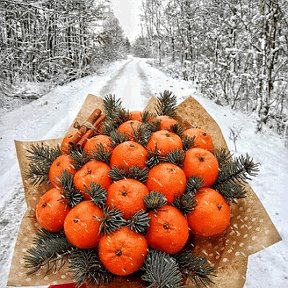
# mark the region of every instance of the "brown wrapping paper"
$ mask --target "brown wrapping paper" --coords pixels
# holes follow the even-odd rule
[[[232,212],[231,225],[221,237],[210,239],[195,238],[195,254],[207,257],[216,268],[217,277],[212,278],[215,283],[214,287],[229,288],[227,287],[239,288],[244,286],[248,259],[249,255],[257,252],[281,240],[279,235],[263,206],[250,186],[248,184],[248,196],[232,206]],[[15,141],[19,164],[23,181],[27,210],[22,221],[16,243],[9,276],[7,286],[30,286],[58,284],[71,282],[71,276],[67,271],[67,267],[63,267],[59,272],[46,275],[44,269],[30,276],[26,276],[27,269],[23,268],[24,264],[23,256],[26,250],[32,247],[32,240],[38,228],[35,218],[35,206],[40,196],[48,189],[47,185],[34,186],[29,184],[24,178],[24,174],[28,167],[27,154],[26,150],[32,144],[43,143],[54,145],[61,142],[62,139],[27,142]],[[227,147],[225,140],[219,127],[215,121],[199,103],[191,96],[177,106],[178,121],[185,126],[190,126],[201,127],[211,134],[216,148]],[[89,94],[75,120],[81,124],[85,121],[90,113],[96,108],[103,109],[103,103],[101,98]],[[142,283],[138,279],[128,278],[130,279],[121,278],[114,281],[105,287],[109,288],[116,287],[144,287]],[[156,99],[152,97],[144,110],[154,111]],[[73,123],[68,132],[73,131]],[[193,283],[189,283],[189,287],[194,287]]]

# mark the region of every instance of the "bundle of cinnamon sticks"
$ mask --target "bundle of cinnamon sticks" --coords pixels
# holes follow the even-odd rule
[[[72,148],[76,146],[81,147],[83,147],[89,138],[91,138],[95,135],[96,135],[99,127],[104,120],[105,119],[105,115],[103,115],[101,110],[97,108],[89,115],[89,116],[85,122],[81,125],[78,125],[77,129],[78,129],[75,133],[67,135],[63,140],[61,144],[61,152],[64,154],[68,154]]]

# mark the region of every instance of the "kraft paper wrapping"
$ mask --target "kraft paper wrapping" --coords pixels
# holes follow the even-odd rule
[[[230,288],[239,288],[244,286],[248,259],[249,255],[257,252],[281,240],[280,236],[254,191],[247,185],[248,192],[246,198],[241,200],[236,204],[232,204],[232,213],[231,224],[223,236],[211,239],[195,238],[195,253],[200,256],[205,256],[216,268],[217,277],[213,277],[214,284],[213,287]],[[23,267],[24,263],[23,256],[26,250],[33,246],[32,241],[38,228],[35,217],[35,206],[39,198],[50,187],[46,185],[34,186],[25,180],[24,174],[28,167],[27,150],[32,144],[43,143],[51,145],[60,144],[62,139],[55,139],[51,140],[33,141],[27,142],[15,141],[16,150],[23,183],[27,209],[22,221],[16,243],[9,276],[7,286],[32,286],[58,284],[72,282],[71,276],[67,271],[66,265],[58,272],[45,275],[45,268],[30,276],[26,275],[27,270]],[[193,98],[190,97],[177,106],[177,120],[186,127],[201,127],[212,135],[214,144],[216,148],[222,147],[227,148],[226,142],[218,125],[202,106]],[[103,102],[101,98],[89,94],[84,103],[75,120],[80,124],[84,122],[92,111],[97,108],[103,109]],[[140,287],[144,287],[140,280],[136,278],[118,278],[108,285],[101,287],[129,287],[133,288]],[[153,96],[146,106],[145,110],[154,111],[156,100]],[[67,133],[74,130],[73,123]],[[190,287],[194,287],[194,283],[187,283]]]

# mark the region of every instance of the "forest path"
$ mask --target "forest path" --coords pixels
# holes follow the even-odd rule
[[[142,110],[146,101],[152,94],[148,81],[147,75],[141,65],[141,60],[136,58],[132,58],[122,66],[118,71],[106,84],[100,91],[100,95],[104,96],[108,94],[114,94],[118,97],[122,96],[122,100],[123,106],[130,110]]]

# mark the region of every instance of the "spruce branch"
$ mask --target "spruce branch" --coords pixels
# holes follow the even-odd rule
[[[75,280],[77,287],[79,287],[83,284],[86,283],[88,287],[92,287],[107,284],[113,279],[113,275],[109,272],[106,269],[102,264],[99,258],[95,249],[75,249],[69,258],[69,272],[73,275],[73,279]]]
[[[73,207],[80,203],[80,202],[84,200],[84,198],[80,191],[75,188],[73,181],[73,175],[64,170],[61,176],[60,181],[63,192],[64,197],[68,200],[68,205],[71,207]]]
[[[142,123],[142,124],[137,127],[133,132],[134,132],[134,137],[136,142],[140,143],[142,146],[146,146],[152,134],[151,128],[149,124]]]
[[[244,156],[242,155],[232,160],[228,161],[228,153],[224,165],[224,160],[217,179],[213,187],[213,188],[217,190],[225,197],[227,201],[233,201],[236,199],[245,197],[246,191],[246,186],[247,180],[251,180],[251,176],[252,177],[256,176],[259,170],[258,167],[260,163],[254,163],[253,159],[247,154]]]
[[[128,121],[130,116],[128,111],[124,109],[122,105],[122,101],[120,99],[116,99],[116,96],[111,94],[104,97],[103,102],[104,108],[104,112],[106,116],[107,121],[111,123],[115,129],[116,128],[121,124],[126,121]]]
[[[161,92],[159,97],[157,97],[157,101],[155,109],[156,110],[156,114],[160,116],[161,115],[166,115],[170,117],[175,118],[176,116],[176,111],[177,99],[175,95],[172,95],[172,92],[167,90],[165,90],[162,94]]]
[[[217,159],[219,166],[220,169],[232,161],[232,156],[229,150],[224,148],[220,148],[215,150],[214,154]]]
[[[185,136],[182,138],[183,148],[186,151],[191,148],[193,148],[195,139],[195,136],[191,137],[187,136]]]
[[[129,140],[127,135],[126,135],[122,133],[117,131],[118,130],[115,130],[111,131],[110,135],[109,135],[111,139],[112,142],[112,146],[115,147],[120,144],[124,142]]]
[[[196,205],[195,194],[194,194],[190,192],[187,193],[187,192],[182,195],[175,198],[172,204],[174,206],[180,210],[184,215],[186,215],[192,211]]]
[[[195,194],[203,185],[203,181],[200,177],[192,176],[194,177],[190,177],[187,179],[186,186],[186,194],[187,192],[190,193]]]
[[[144,111],[141,115],[141,118],[143,123],[148,123],[146,122],[151,121],[149,120],[155,117],[155,116],[152,112],[148,111]]]
[[[144,202],[148,209],[152,210],[156,210],[163,206],[167,203],[167,199],[166,198],[162,193],[153,191],[150,191],[149,194],[144,197]]]
[[[215,276],[214,271],[215,273],[215,269],[208,262],[206,258],[195,256],[191,251],[187,251],[183,250],[182,251],[178,253],[174,256],[180,268],[181,273],[185,276],[189,278],[190,280],[194,281],[197,286],[200,288],[201,284],[206,287],[211,284],[213,284],[213,281],[211,280],[211,276]]]
[[[148,169],[146,168],[140,168],[136,166],[132,166],[128,170],[117,168],[119,167],[114,167],[110,170],[109,174],[110,178],[114,181],[117,181],[122,179],[129,178],[137,180],[143,183],[145,183],[147,179],[148,171]]]
[[[95,152],[93,153],[92,158],[93,159],[99,161],[101,161],[109,165],[110,161],[111,153],[110,151],[106,149],[102,143],[101,143],[97,145],[97,148]]]
[[[236,199],[238,199],[245,198],[247,193],[246,187],[244,184],[240,183],[237,184],[233,182],[232,182],[227,181],[218,185],[217,186],[217,191],[229,202],[236,203]]]
[[[170,128],[172,132],[176,134],[182,139],[183,137],[183,131],[184,133],[183,127],[179,124],[181,123],[177,123],[172,125],[171,126]]]
[[[169,162],[178,166],[182,166],[185,156],[185,152],[186,151],[178,149],[180,150],[175,150],[168,153],[165,159],[165,162]]]
[[[75,149],[72,149],[70,153],[71,157],[72,157],[75,168],[78,170],[90,160],[90,158],[87,154],[82,147],[77,146],[77,148],[75,145]]]
[[[171,287],[175,288],[180,287],[184,287],[181,285],[182,281],[182,276],[178,265],[174,258],[168,254],[155,250],[150,250],[145,261],[142,269],[144,273],[141,277],[141,279],[151,284],[147,287],[160,288]]]
[[[34,185],[39,185],[45,183],[49,183],[49,178],[48,176],[50,167],[52,163],[57,157],[61,155],[61,153],[59,145],[52,147],[43,143],[34,145],[31,145],[31,148],[26,150],[28,154],[27,157],[29,161],[28,169],[25,173],[25,178]]]
[[[104,112],[108,120],[109,118],[112,119],[113,119],[115,114],[118,111],[122,109],[122,103],[121,99],[117,99],[115,95],[109,94],[110,95],[106,95],[103,100]]]
[[[128,220],[127,225],[130,229],[138,233],[140,233],[145,234],[148,227],[149,227],[150,219],[147,212],[143,210],[141,210],[137,212]]]
[[[43,229],[40,229],[33,240],[34,246],[27,250],[26,254],[24,255],[25,265],[24,267],[29,269],[26,275],[30,275],[36,272],[42,267],[46,267],[46,274],[52,271],[54,272],[58,271],[62,268],[66,261],[67,256],[70,255],[74,248],[67,241],[65,236],[63,232],[51,233]]]
[[[103,209],[105,206],[106,201],[107,197],[107,192],[100,184],[92,182],[90,185],[89,190],[88,188],[85,192],[90,195],[93,202],[98,206]]]
[[[164,162],[166,157],[160,155],[159,151],[156,146],[156,148],[153,150],[148,150],[148,154],[146,162],[147,167],[150,169],[158,164],[162,162]]]
[[[104,216],[101,220],[100,230],[102,235],[106,235],[111,233],[117,230],[121,227],[127,224],[127,221],[124,219],[123,214],[120,210],[115,208],[111,209],[107,207],[103,209],[104,215]]]

